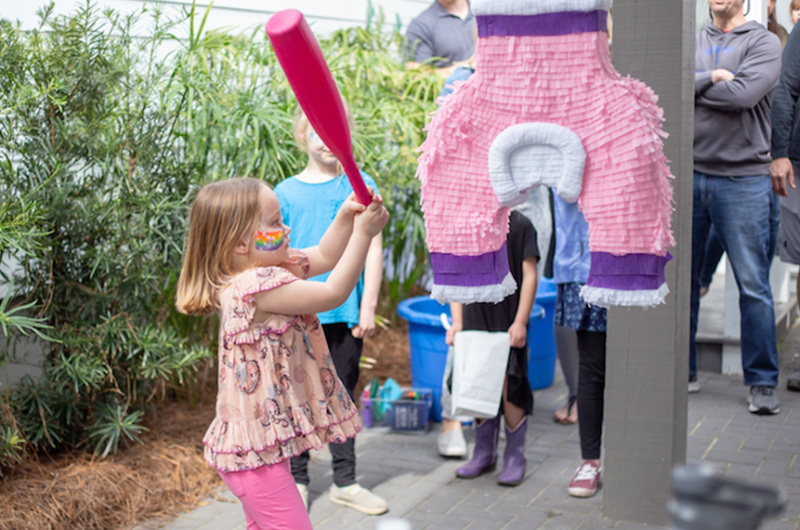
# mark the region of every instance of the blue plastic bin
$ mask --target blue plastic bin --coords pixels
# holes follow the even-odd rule
[[[405,433],[422,434],[427,432],[431,415],[430,410],[433,405],[433,394],[432,389],[405,389],[415,392],[414,398],[402,397],[392,400],[377,399],[366,396],[361,398],[363,423],[365,427],[389,426],[393,431]]]
[[[443,305],[428,296],[421,296],[404,300],[398,304],[397,314],[408,321],[412,386],[416,388],[432,388],[434,394],[430,420],[441,421],[441,388],[448,347],[445,341],[446,331],[442,324],[440,315],[444,313],[450,316],[449,305]]]
[[[532,390],[539,390],[553,385],[557,352],[554,335],[554,319],[557,291],[557,285],[550,279],[540,277],[538,285],[535,303],[543,307],[545,312],[544,318],[535,321],[531,320],[528,333],[529,362],[528,367],[530,385]]]
[[[398,304],[397,314],[408,321],[412,386],[418,388],[432,388],[434,394],[433,405],[431,409],[431,421],[441,421],[441,388],[448,348],[445,341],[446,331],[441,321],[441,314],[445,313],[449,319],[450,313],[448,305],[443,305],[428,296],[421,296],[404,300]],[[531,326],[534,322],[538,324],[546,316],[546,312],[538,303],[538,299],[532,311],[529,328],[529,342],[540,343],[538,339],[533,339],[532,333],[538,329]],[[555,359],[551,361],[546,360],[551,368],[550,385],[552,383]],[[548,368],[536,369],[536,373],[542,373]],[[552,336],[552,322],[549,329]]]

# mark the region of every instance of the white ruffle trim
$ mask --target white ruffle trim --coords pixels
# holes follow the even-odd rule
[[[669,291],[667,284],[663,283],[657,290],[641,290],[631,291],[594,287],[584,285],[581,289],[580,294],[586,303],[608,308],[612,306],[635,306],[645,308],[655,307],[665,302],[665,298]]]
[[[516,291],[516,283],[511,274],[508,273],[501,284],[478,286],[470,286],[434,285],[430,297],[443,304],[454,302],[462,303],[466,304],[478,302],[498,303]]]

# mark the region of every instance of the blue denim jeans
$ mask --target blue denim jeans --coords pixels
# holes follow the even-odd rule
[[[703,261],[703,265],[700,276],[700,287],[708,287],[711,283],[719,262],[724,254],[724,248],[721,240],[712,224],[704,251],[705,255]]]
[[[708,287],[713,279],[713,275],[724,253],[724,247],[712,224],[709,234],[705,250],[705,255],[702,270],[700,276],[700,283],[701,287]],[[778,233],[780,221],[780,199],[778,195],[771,191],[770,196],[770,239],[768,253],[770,265],[775,254]]]
[[[780,196],[774,192],[770,192],[770,240],[768,252],[770,267],[773,259],[776,254],[777,240],[779,229],[781,216],[780,201]]]
[[[698,316],[700,279],[708,236],[712,224],[727,251],[740,294],[742,364],[745,384],[749,386],[760,385],[776,387],[778,378],[778,360],[773,299],[769,282],[770,250],[774,251],[771,234],[773,222],[771,209],[772,195],[769,176],[720,177],[694,172],[694,189],[692,251],[690,377],[696,375],[697,367],[696,337]]]

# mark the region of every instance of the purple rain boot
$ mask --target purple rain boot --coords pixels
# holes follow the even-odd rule
[[[457,469],[456,475],[461,478],[465,478],[469,479],[478,477],[485,472],[494,470],[497,458],[497,446],[499,431],[500,415],[484,421],[476,427],[475,447],[471,459],[463,466]]]
[[[525,441],[527,429],[527,417],[524,417],[514,430],[510,430],[506,425],[506,445],[504,453],[504,459],[503,468],[498,476],[497,483],[501,485],[512,486],[516,486],[522,482],[526,468],[526,459],[524,455]]]

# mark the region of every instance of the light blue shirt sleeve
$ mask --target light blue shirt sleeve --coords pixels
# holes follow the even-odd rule
[[[303,182],[294,177],[284,180],[276,186],[274,191],[278,197],[284,222],[291,228],[292,248],[301,249],[318,245],[325,232],[331,224],[342,204],[354,190],[346,176],[341,175],[330,181],[313,184]],[[351,327],[358,324],[360,305],[363,294],[363,275],[346,301],[336,309],[318,314],[320,322],[324,324],[337,323],[346,323]],[[377,185],[372,177],[362,172],[364,183],[379,193]],[[313,281],[326,281],[330,273],[326,273],[309,279]]]

